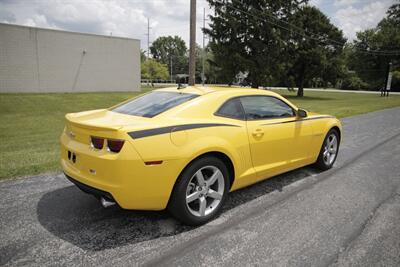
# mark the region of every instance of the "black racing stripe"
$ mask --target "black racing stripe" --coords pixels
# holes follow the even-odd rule
[[[319,119],[332,118],[336,118],[333,116],[318,116],[320,117],[306,118],[302,120],[314,120]]]
[[[269,125],[282,124],[286,123],[299,122],[303,121],[312,120],[328,118],[336,118],[333,116],[318,116],[320,117],[306,118],[300,119],[287,121],[279,122],[275,122],[263,124],[261,125]]]
[[[290,123],[298,121],[299,120],[289,120],[291,121],[277,122],[276,122],[264,124],[262,125],[268,125],[281,124]]]
[[[157,135],[178,131],[188,130],[193,129],[209,127],[219,127],[223,126],[230,127],[240,127],[242,126],[228,124],[212,123],[202,123],[198,124],[192,124],[178,125],[163,127],[152,129],[129,132],[128,134],[135,139],[147,137]]]

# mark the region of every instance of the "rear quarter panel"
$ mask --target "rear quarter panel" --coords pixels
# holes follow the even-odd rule
[[[250,183],[254,182],[255,174],[252,165],[245,122],[234,120],[221,118],[221,120],[212,121],[212,123],[217,123],[229,125],[229,126],[208,127],[179,131],[171,131],[170,133],[157,135],[130,140],[144,161],[152,161],[161,160],[166,161],[178,160],[182,164],[176,167],[176,179],[185,167],[192,161],[203,154],[211,152],[220,152],[229,157],[233,164],[235,175],[235,182],[232,186],[232,190]],[[201,124],[206,122],[197,122]]]

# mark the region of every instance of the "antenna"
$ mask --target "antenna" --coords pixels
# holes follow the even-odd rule
[[[206,19],[205,18],[205,8],[203,8],[203,43],[202,60],[202,78],[201,76],[202,82],[203,87],[205,83],[205,54],[206,56],[205,47],[205,33],[204,35],[205,23]]]
[[[147,34],[145,34],[147,37],[147,59],[149,59],[150,50],[149,46],[150,48],[150,28],[151,30],[150,24],[150,20],[151,19],[147,18]]]

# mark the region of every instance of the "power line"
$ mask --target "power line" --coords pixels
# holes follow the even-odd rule
[[[321,40],[312,36],[304,34],[302,31],[304,31],[304,29],[285,21],[268,14],[263,14],[270,17],[277,21],[282,22],[300,31],[295,31],[294,32],[306,38],[308,38],[321,42]],[[273,22],[266,19],[250,13],[241,9],[235,7],[229,6],[227,6],[238,11],[249,15],[259,19],[264,20],[279,27],[288,31],[293,32],[293,30]],[[351,49],[354,49],[364,53],[380,53],[384,54],[397,55],[400,51],[393,51],[373,50],[361,49],[352,47]],[[312,34],[321,37],[326,40],[330,41],[341,47],[343,47],[346,43],[347,42],[342,42],[313,33],[310,34]]]
[[[232,9],[263,21],[265,21],[289,32],[293,32],[306,38],[315,40],[321,43],[321,40],[313,36],[307,35],[303,33],[304,29],[285,21],[275,17],[275,16],[268,14],[261,14],[271,18],[277,21],[285,23],[285,24],[294,28],[299,31],[293,31],[293,29],[288,28],[279,24],[275,22],[251,13],[247,11],[226,4],[224,6]],[[352,47],[349,48],[356,50],[362,53],[381,55],[389,56],[400,55],[400,51],[371,50]],[[343,47],[347,42],[342,42],[329,38],[324,37],[319,34],[311,33],[312,34],[319,37],[336,44],[330,44],[330,45]],[[223,2],[219,4],[224,4]]]
[[[330,0],[327,1],[329,2],[313,2],[312,0],[308,3],[315,6],[319,8],[322,7],[332,6],[336,8],[342,7],[344,6],[349,7],[353,7],[362,4],[369,4],[374,3],[377,1],[375,0],[369,0],[355,1],[357,2],[341,5],[335,4],[335,2]]]

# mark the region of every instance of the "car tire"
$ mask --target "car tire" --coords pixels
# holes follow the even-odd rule
[[[207,156],[198,159],[189,164],[180,175],[173,190],[168,206],[169,212],[178,220],[188,225],[193,226],[201,225],[215,218],[219,213],[226,199],[230,186],[229,172],[223,161],[216,157],[211,156]]]
[[[338,131],[335,129],[331,129],[327,134],[322,145],[318,158],[315,164],[316,167],[322,170],[327,170],[331,168],[334,164],[336,160],[339,151],[340,139]]]

